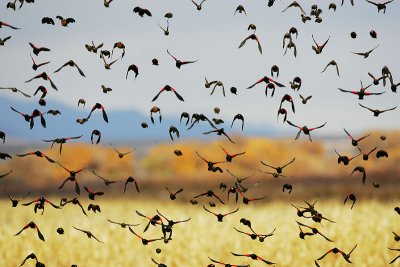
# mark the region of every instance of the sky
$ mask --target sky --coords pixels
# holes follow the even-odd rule
[[[77,1],[41,0],[15,11],[5,8],[6,2],[2,2],[0,20],[23,29],[16,31],[6,28],[0,29],[0,38],[12,36],[5,46],[0,48],[0,86],[14,86],[30,94],[41,84],[48,86],[47,102],[63,103],[77,109],[78,99],[83,98],[88,102],[86,110],[97,102],[102,103],[108,111],[125,111],[139,112],[147,116],[154,105],[160,107],[163,115],[178,118],[183,111],[190,113],[203,113],[212,117],[214,107],[221,108],[220,116],[229,128],[234,115],[241,113],[245,118],[245,126],[257,127],[268,132],[268,128],[275,127],[287,130],[289,126],[275,120],[282,95],[289,94],[294,98],[296,113],[289,112],[289,120],[298,125],[316,126],[328,121],[321,134],[343,134],[343,127],[359,133],[368,129],[399,129],[398,120],[400,109],[383,114],[378,118],[373,117],[372,113],[359,107],[357,96],[340,92],[337,87],[350,90],[359,90],[361,79],[367,86],[371,81],[368,72],[378,75],[385,64],[389,67],[396,81],[400,83],[398,20],[399,0],[390,3],[385,14],[377,12],[376,7],[364,1],[357,1],[353,8],[347,0],[342,8],[339,1],[335,1],[338,7],[336,12],[328,9],[329,1],[315,1],[323,11],[321,24],[310,21],[305,24],[301,21],[299,8],[292,8],[282,12],[292,1],[277,1],[272,8],[267,7],[267,1],[256,0],[250,1],[207,0],[200,11],[188,0],[154,1],[130,1],[114,0],[108,8],[104,8],[102,0]],[[126,53],[123,59],[117,61],[110,70],[105,70],[100,56],[88,52],[84,46],[93,40],[95,44],[104,43],[103,49],[111,50],[115,42],[122,41],[126,47]],[[52,61],[49,65],[38,70],[48,72],[60,91],[53,91],[46,82],[39,80],[28,83],[23,82],[38,74],[31,69],[30,49],[29,42],[50,48],[52,52],[44,52],[34,57],[37,62]],[[369,107],[383,109],[398,106],[399,95],[391,92],[390,87],[372,86],[370,92],[386,91],[383,95],[367,97],[361,103]],[[271,66],[277,64],[280,68],[280,74],[277,80],[288,87],[277,88],[274,97],[265,97],[265,84],[259,85],[250,90],[244,89],[265,75],[269,75]],[[283,57],[282,39],[285,33],[293,26],[299,30],[298,39],[294,38],[299,53],[296,59],[291,50]],[[257,26],[257,33],[263,49],[263,54],[259,54],[255,41],[249,40],[242,48],[237,49],[242,40],[253,32],[246,29],[251,22]],[[224,84],[228,96],[223,97],[219,88],[210,96],[211,89],[204,88],[204,77],[210,80],[221,80]],[[171,93],[165,92],[152,104],[152,99],[165,84],[173,86],[186,101],[181,102]],[[18,100],[32,103],[32,110],[38,107],[38,95],[30,99],[1,90],[0,97],[11,97]],[[86,74],[86,78],[80,76],[76,70],[68,67],[57,73],[51,73],[70,59],[74,60]],[[166,53],[167,48],[174,55],[183,60],[199,60],[178,70],[172,58]],[[320,44],[330,36],[330,40],[321,54],[316,55],[312,48],[312,34]],[[167,26],[164,14],[172,11],[173,17],[170,21],[170,36],[165,36],[157,24]],[[297,76],[301,77],[303,83],[299,93],[290,89],[289,82]],[[132,11],[136,5],[151,10],[152,17],[140,17]],[[75,18],[76,22],[66,27],[61,27],[56,15]],[[333,59],[338,63],[341,77],[337,77],[334,67],[321,74],[322,69]],[[131,63],[139,66],[139,75],[135,81],[131,72],[125,80],[127,68]],[[369,50],[379,44],[378,48],[366,59],[351,53]],[[41,24],[41,19],[46,16],[51,17],[57,22],[55,26]],[[306,105],[302,104],[298,94],[314,96]],[[234,12],[239,3],[245,7],[248,16]],[[311,3],[307,1],[298,1],[306,11],[310,11]],[[107,94],[102,94],[101,84],[111,87],[113,91]],[[369,31],[374,30],[379,34],[377,39],[370,38]],[[228,89],[233,86],[239,90],[237,95],[231,94]],[[153,66],[150,61],[157,57],[161,66]],[[358,34],[356,39],[349,38],[352,30]],[[122,53],[116,49],[113,58],[118,58]],[[139,130],[139,125],[131,125]]]

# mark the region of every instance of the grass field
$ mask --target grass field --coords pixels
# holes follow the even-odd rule
[[[347,253],[355,244],[359,244],[350,258],[354,266],[387,266],[389,262],[399,254],[394,251],[389,251],[387,247],[396,248],[400,247],[398,243],[394,241],[392,231],[399,231],[399,216],[393,209],[399,202],[376,202],[371,200],[357,203],[352,211],[349,206],[343,206],[339,200],[320,200],[316,205],[317,210],[337,223],[324,222],[323,227],[307,219],[297,217],[295,209],[287,202],[253,203],[247,206],[241,205],[238,213],[224,217],[224,223],[217,222],[216,217],[203,210],[201,202],[208,203],[208,199],[200,200],[198,206],[193,206],[188,203],[118,199],[104,199],[96,202],[102,207],[102,213],[88,213],[89,217],[84,216],[78,206],[67,205],[60,211],[46,205],[44,215],[34,214],[32,206],[12,208],[10,201],[2,200],[0,206],[2,213],[2,226],[0,230],[0,266],[19,266],[24,258],[33,251],[46,266],[70,266],[74,264],[87,267],[96,266],[155,266],[150,257],[169,266],[207,266],[210,262],[208,257],[233,264],[249,264],[253,266],[265,266],[265,263],[253,261],[249,258],[235,257],[229,252],[244,253],[254,253],[281,266],[314,266],[313,261],[335,246]],[[152,227],[144,234],[143,230],[146,220],[136,215],[135,209],[149,216],[155,215],[157,209],[169,218],[176,220],[191,218],[189,223],[174,225],[173,240],[166,244],[159,240],[144,247],[140,240],[127,230],[109,223],[106,219],[122,222],[142,224],[133,229],[147,239],[162,237],[160,227]],[[249,219],[255,231],[261,233],[269,233],[276,227],[275,234],[261,243],[235,231],[233,227],[247,231],[246,227],[239,222],[241,218]],[[299,231],[295,219],[314,227],[336,242],[330,244],[320,236],[311,236],[302,241],[299,237]],[[319,262],[321,266],[349,266],[340,255],[331,254]],[[27,229],[18,236],[13,235],[31,220],[37,223],[47,242],[41,242],[33,229]],[[72,226],[89,230],[105,244],[88,239],[86,235],[73,229]],[[236,208],[233,203],[228,206],[219,206],[210,209],[220,213],[228,212]],[[64,227],[65,235],[58,235],[55,230],[59,227]],[[34,262],[28,262],[25,266],[34,266]],[[160,248],[162,253],[156,254],[156,248]],[[89,203],[84,200],[84,208]],[[298,206],[304,204],[297,201]]]

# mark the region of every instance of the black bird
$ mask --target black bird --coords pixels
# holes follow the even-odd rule
[[[176,199],[176,195],[182,192],[183,190],[183,188],[179,189],[175,192],[171,192],[169,188],[167,186],[166,189],[169,193],[169,196],[171,200],[175,200]]]
[[[207,118],[204,114],[193,114],[192,116],[192,120],[193,122],[191,124],[189,128],[186,129],[189,130],[197,123],[201,121],[207,121],[212,128],[217,129],[215,125],[213,124],[211,120]],[[193,119],[194,119],[195,119],[194,122]]]
[[[40,231],[37,225],[33,222],[33,221],[29,223],[22,228],[19,232],[14,235],[15,236],[17,236],[23,232],[21,231],[25,231],[24,230],[29,228],[34,229],[36,230],[39,238],[40,239],[43,241],[45,241],[45,239],[41,232]]]
[[[215,194],[213,190],[209,190],[205,192],[195,196],[192,198],[197,198],[203,196],[210,197],[214,197],[219,200],[221,204],[225,204],[220,198],[219,196]]]
[[[73,140],[81,138],[84,135],[79,135],[81,136],[70,137],[62,138],[58,138],[50,140],[46,140],[42,139],[42,141],[46,142],[50,142],[52,143],[51,148],[52,148],[55,143],[60,144],[60,147],[59,152],[61,155],[62,149],[63,144],[64,144],[69,140]],[[46,112],[48,113],[51,111]]]
[[[243,5],[238,5],[234,13],[235,16],[236,12],[243,13],[247,16],[247,14]]]
[[[252,259],[252,260],[256,260],[261,261],[269,265],[274,265],[275,263],[268,261],[253,253],[241,254],[231,252],[232,255],[240,257],[248,257]]]
[[[348,131],[344,128],[345,133],[350,137],[352,145],[354,146],[358,146],[358,143],[371,135],[371,133],[367,135],[357,139],[355,139],[351,136],[353,135],[350,135]]]
[[[349,263],[353,263],[350,260],[351,253],[352,253],[357,246],[356,244],[351,251],[347,254],[339,249],[337,248],[336,247],[330,250],[323,255],[319,258],[316,260],[320,260],[322,259],[327,255],[332,252],[333,253],[335,254],[340,253],[345,260],[346,261]]]
[[[144,17],[142,16],[146,15],[150,17],[152,16],[151,12],[147,9],[142,8],[138,6],[136,6],[133,10],[133,12],[138,14],[139,16]]]
[[[123,193],[125,194],[128,182],[129,183],[134,183],[135,187],[137,192],[140,193],[139,187],[137,182],[136,179],[131,176],[129,176],[126,181],[124,187],[124,191]]]
[[[255,35],[254,33],[250,35],[245,38],[240,44],[238,48],[240,48],[244,46],[247,40],[255,40],[257,43],[259,52],[260,52],[261,55],[262,53],[262,49],[259,39],[256,34]]]
[[[135,224],[121,223],[117,222],[107,219],[110,223],[116,224],[121,226],[121,228],[125,228],[131,226],[137,226],[141,224],[139,223],[140,224]]]
[[[359,156],[360,155],[362,154],[360,153],[357,155],[350,158],[348,156],[344,155],[340,155],[336,150],[335,148],[334,150],[335,152],[338,156],[338,161],[337,159],[338,164],[343,163],[344,165],[348,165],[350,161]]]
[[[100,142],[101,138],[101,132],[98,130],[96,129],[92,131],[91,136],[91,141],[93,145],[93,138],[94,136],[98,136],[96,143],[96,145]]]
[[[52,51],[48,48],[44,47],[38,47],[33,44],[34,43],[29,42],[29,44],[33,50],[33,53],[37,56],[38,56],[40,52],[45,52],[43,51],[47,52]]]
[[[308,135],[310,141],[312,142],[311,136],[310,132],[316,129],[317,129],[321,128],[325,126],[327,122],[317,127],[311,128],[309,128],[306,126],[301,127],[296,125],[292,123],[288,120],[288,124],[299,129],[299,131],[296,136],[295,139],[296,140],[298,139],[302,131],[305,135]]]
[[[176,90],[172,87],[168,85],[165,85],[157,94],[152,100],[153,103],[159,96],[163,91],[172,91],[175,95],[180,101],[184,101],[184,100],[180,94],[178,94]]]
[[[221,129],[210,130],[212,131],[204,132],[203,134],[207,135],[211,133],[215,133],[220,136],[223,135],[228,138],[229,141],[234,144],[235,142],[228,136],[224,130],[224,128],[219,128]]]
[[[55,25],[55,23],[53,19],[49,17],[43,17],[41,21],[42,24],[48,24]]]
[[[75,190],[78,195],[80,195],[80,189],[79,184],[76,178],[77,173],[78,174],[87,168],[87,167],[82,168],[76,171],[67,169],[67,168],[62,165],[58,162],[57,162],[59,166],[60,166],[66,171],[69,173],[69,177],[64,180],[64,182],[60,185],[58,189],[62,189],[67,181],[70,181],[75,183]]]
[[[78,205],[81,209],[83,213],[83,214],[87,216],[87,215],[81,203],[80,202],[77,198],[73,198],[73,199],[68,201],[68,200],[65,199],[65,203],[64,201],[60,206],[62,206],[62,207],[66,205],[67,204],[71,203],[75,205]]]
[[[376,6],[378,11],[378,14],[382,9],[383,11],[384,15],[385,14],[387,6],[386,5],[394,1],[394,0],[387,1],[383,3],[377,3],[367,0],[365,1],[371,4]]]
[[[365,52],[351,52],[354,54],[362,56],[365,58],[368,58],[371,53],[377,48],[379,47],[379,43],[377,46],[370,50]]]
[[[365,184],[366,178],[366,171],[364,167],[362,166],[357,166],[357,168],[356,166],[352,172],[351,172],[350,176],[355,172],[357,171],[362,173],[363,175],[362,179],[362,183]]]
[[[360,106],[374,113],[372,114],[376,117],[377,117],[382,113],[389,111],[391,111],[397,108],[397,106],[396,106],[392,108],[381,110],[377,109],[373,109],[365,106],[359,103]]]
[[[101,241],[94,236],[90,231],[84,230],[78,228],[77,229],[74,225],[73,228],[86,234],[88,238],[93,238],[97,241],[101,243],[105,243]]]
[[[356,196],[352,193],[348,195],[347,195],[344,201],[344,205],[346,204],[347,200],[351,200],[352,202],[351,209],[353,209],[353,207],[355,204],[356,200]]]
[[[88,211],[92,210],[95,214],[97,211],[101,213],[101,209],[99,205],[93,204],[89,204],[88,207]]]
[[[0,87],[0,90],[10,90],[14,93],[18,93],[18,92],[25,96],[25,97],[29,98],[32,96],[28,94],[27,94],[24,92],[14,87]]]
[[[111,186],[109,185],[116,183],[121,181],[116,181],[110,180],[101,176],[98,174],[97,174],[95,170],[92,170],[92,172],[96,177],[100,178],[104,182],[106,186]]]
[[[99,103],[96,103],[92,108],[87,118],[86,118],[88,121],[91,116],[94,110],[95,111],[97,109],[101,109],[102,111],[102,113],[104,121],[108,123],[108,117],[106,113],[103,105]]]
[[[228,162],[232,162],[233,158],[234,158],[241,155],[245,154],[247,152],[242,152],[233,154],[229,154],[229,152],[220,145],[221,148],[224,152],[226,156],[226,161]]]
[[[20,29],[20,28],[15,27],[8,24],[2,21],[0,21],[0,28],[4,27],[2,26],[8,27],[15,30]]]
[[[59,72],[62,69],[67,66],[74,67],[76,67],[78,71],[81,76],[86,77],[82,70],[79,67],[73,60],[70,60],[64,64],[59,68],[55,71],[53,72],[55,73]]]
[[[199,60],[191,61],[182,61],[178,59],[174,56],[167,50],[167,53],[175,60],[175,64],[178,69],[180,69],[182,65],[183,65],[194,63],[198,61]]]
[[[85,186],[84,187],[85,191],[89,193],[88,194],[89,199],[94,200],[95,200],[95,197],[98,196],[104,195],[104,192],[97,192],[93,191],[89,188]]]
[[[55,163],[57,162],[47,156],[43,153],[40,151],[33,151],[35,152],[30,152],[23,154],[17,154],[17,156],[22,157],[33,155],[37,156],[38,157],[44,157],[51,163]]]
[[[207,0],[202,0],[199,5],[198,3],[197,3],[192,0],[191,0],[192,2],[196,7],[199,12],[202,8],[202,4]]]
[[[213,263],[217,263],[225,266],[226,267],[250,267],[250,265],[246,264],[248,265],[244,265],[230,264],[214,260],[213,259],[209,257],[209,258]],[[214,264],[210,264],[206,267],[214,267]]]
[[[242,114],[238,114],[236,115],[235,115],[232,122],[231,127],[232,129],[233,124],[235,121],[237,119],[242,121],[242,125],[241,128],[243,132],[244,122],[244,118]]]
[[[28,83],[35,79],[39,79],[40,78],[46,81],[49,81],[51,86],[54,90],[58,90],[58,89],[51,79],[49,75],[45,72],[41,72],[43,73],[37,75],[30,79],[24,82],[27,83]]]
[[[30,194],[30,192],[28,192],[25,196],[20,199],[13,199],[8,193],[4,187],[4,191],[6,195],[7,195],[11,202],[12,206],[13,207],[17,207],[20,201],[29,196]],[[10,173],[13,171],[8,172]]]
[[[276,170],[277,174],[281,174],[283,173],[283,169],[287,166],[291,164],[295,161],[296,158],[294,157],[293,159],[284,165],[280,167],[281,166],[275,167],[267,164],[262,161],[260,161],[263,165],[271,168],[275,170]]]
[[[219,222],[223,222],[223,218],[228,215],[235,213],[240,209],[238,208],[231,212],[224,214],[219,213],[219,214],[213,212],[209,210],[203,205],[204,210],[205,210],[210,213],[216,216],[218,221]]]

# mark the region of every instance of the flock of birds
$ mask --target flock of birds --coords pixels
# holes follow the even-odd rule
[[[59,210],[68,205],[78,206],[86,217],[89,211],[101,213],[101,207],[95,203],[96,199],[106,193],[85,186],[83,187],[89,199],[93,201],[86,210],[78,198],[81,194],[81,188],[78,177],[87,167],[76,170],[71,170],[58,161],[40,151],[31,151],[15,155],[19,157],[34,156],[45,159],[50,163],[65,170],[68,176],[57,189],[61,190],[72,182],[77,196],[70,199],[64,198],[57,204],[44,197],[35,198],[21,205],[26,206],[33,205],[35,214],[40,210],[42,215],[47,205]],[[161,237],[146,239],[134,228],[139,225],[107,220],[112,224],[116,224],[127,230],[145,245],[158,241],[169,243],[172,239],[175,224],[188,223],[192,218],[176,221],[167,217],[158,210],[155,215],[146,215],[139,211],[135,212],[147,222],[143,232],[154,227],[160,230]],[[240,196],[243,205],[248,205],[255,201],[263,200],[266,196],[248,196],[248,190],[251,186],[244,183],[252,176],[240,178],[226,170],[234,179],[232,184],[220,183],[219,191],[227,192],[227,200],[223,200],[219,193],[211,189],[193,196],[189,202],[195,206],[200,198],[212,199],[223,205],[230,201],[229,198],[232,193],[237,204]],[[310,221],[308,223],[296,221],[301,239],[312,236],[321,236],[326,242],[335,242],[309,223],[333,222],[334,221],[325,217],[316,209],[315,204],[305,201],[306,206],[293,205],[299,218]],[[377,96],[386,92],[373,92],[367,91],[373,86],[384,86],[389,85],[392,92],[396,93],[400,83],[396,83],[394,76],[387,66],[383,66],[379,76],[368,73],[371,82],[365,87],[362,81],[358,90],[337,89],[342,92],[356,95],[360,101],[368,96]],[[204,135],[213,134],[226,138],[231,144],[236,143],[223,126],[224,121],[216,118],[210,118],[204,114],[181,112],[179,123],[183,120],[188,131],[200,123],[204,123],[211,128]],[[311,127],[293,122],[288,119],[289,114],[297,112],[292,95],[288,93],[282,97],[277,114],[277,120],[283,115],[283,122],[296,129],[296,140],[304,133],[312,143],[311,132],[324,127],[328,122],[317,123]],[[92,41],[84,46],[89,53],[98,54],[106,70],[111,70],[112,66],[124,57],[127,47],[121,41],[115,42],[111,50],[103,49],[104,43],[96,44]],[[337,163],[347,165],[355,158],[362,155],[363,161],[368,161],[373,152],[377,158],[388,158],[388,152],[381,148],[365,148],[359,144],[371,134],[356,138],[344,128],[345,134],[349,137],[352,146],[357,147],[359,154],[350,156],[342,155],[335,149],[338,159]],[[261,84],[265,86],[265,95],[270,91],[273,98],[276,87],[282,88],[289,87],[295,92],[299,91],[302,85],[302,78],[296,77],[286,85],[281,81],[277,81],[279,74],[279,67],[275,64],[269,73],[246,88],[251,89]],[[34,127],[36,118],[40,119],[40,124],[46,129],[45,115],[57,116],[62,114],[60,110],[49,110],[45,112],[35,109],[31,113],[19,111],[17,107],[10,107],[10,111],[19,114],[29,125],[30,130]],[[303,24],[313,19],[317,23],[323,23],[323,10],[317,5],[311,5],[311,10],[308,14],[297,1],[293,1],[282,12],[292,9],[299,9]],[[232,163],[236,157],[245,155],[245,151],[230,153],[221,146],[226,159],[219,161],[211,161],[196,151],[197,156],[205,163],[208,171],[223,173],[222,164],[226,162]],[[35,72],[48,67],[49,62],[39,62],[40,55],[45,52],[51,52],[50,48],[42,47],[30,42],[32,67]],[[107,187],[120,183],[124,184],[123,193],[129,190],[128,186],[132,186],[140,194],[139,180],[131,176],[124,181],[111,180],[91,170],[92,174],[102,180]],[[260,242],[273,235],[275,230],[265,234],[260,234],[253,229],[250,220],[243,218],[239,222],[246,227],[247,231],[234,228],[235,231]],[[276,178],[285,177],[284,169],[294,163],[295,157],[282,166],[276,166],[271,163],[259,162],[267,169],[259,169],[260,172]],[[290,49],[297,58],[298,51],[295,43],[298,36],[298,30],[293,26],[283,37],[284,56]],[[110,122],[105,107],[100,103],[95,103],[88,113],[87,117],[76,119],[77,124],[85,124],[99,110],[105,123]],[[257,26],[251,23],[247,29],[253,32],[240,42],[238,48],[252,45],[248,42],[256,42],[259,54],[263,53],[262,45],[256,33]],[[314,261],[315,266],[319,266],[325,257],[332,253],[341,255],[346,262],[351,263],[351,255],[357,247],[357,243],[347,253],[336,247],[324,253]],[[204,211],[216,217],[218,222],[222,222],[226,216],[239,212],[239,207],[227,213],[222,214],[212,209],[217,205],[210,200],[209,207],[203,206]],[[60,137],[42,140],[51,144],[51,149],[55,144],[59,144],[59,154],[61,154],[63,145],[70,141],[80,139],[83,135],[68,137]],[[205,77],[205,88],[211,88],[211,96],[219,89],[227,96],[223,82],[218,80],[209,81]],[[44,71],[25,81],[29,83],[37,79],[48,82],[55,91],[59,89],[48,73]],[[180,101],[185,101],[183,96],[173,87],[167,84],[150,101],[155,102],[164,92],[172,93]],[[277,264],[253,253],[232,253],[233,257],[244,257],[270,265]],[[183,60],[166,50],[178,69],[197,63],[198,59]],[[31,221],[14,235],[17,236],[30,229],[36,230],[39,240],[46,241],[36,222]],[[52,72],[57,73],[68,67],[74,67],[83,78],[87,76],[74,60],[69,60]],[[33,95],[39,94],[39,105],[45,108],[48,90],[44,85],[40,85]],[[24,3],[35,4],[35,0],[16,0],[5,4],[7,8],[15,11],[22,8]],[[319,44],[312,35],[313,44],[312,48],[317,55],[323,53],[324,49],[329,43],[331,37]],[[248,264],[232,264],[210,257],[208,266],[251,266]],[[384,109],[372,108],[359,103],[361,107],[371,112],[377,117],[384,112],[393,111],[396,107]],[[159,123],[162,123],[161,109],[154,105],[150,110],[150,122],[156,124],[154,116],[158,115]],[[0,21],[1,34],[8,28],[15,30],[13,34],[17,35],[20,28],[14,26],[12,22]],[[150,10],[137,6],[132,11],[140,17],[153,17]],[[132,63],[126,70],[126,80],[131,72],[135,80],[139,75],[139,67]],[[173,18],[173,13],[169,12],[165,14],[167,26],[158,25],[162,30],[164,35],[169,36],[169,20]],[[97,144],[101,142],[102,133],[95,128],[91,134],[91,144]],[[360,165],[354,168],[350,175],[358,172],[362,174],[362,184],[367,182],[366,168]],[[79,22],[72,18],[57,17],[61,26],[66,27]],[[377,3],[366,0],[384,14],[391,1]],[[22,260],[21,267],[29,260],[34,260],[37,266],[46,266],[32,253]],[[170,126],[169,135],[172,141],[180,137],[180,132],[177,126]],[[74,227],[74,229],[97,241],[103,243],[90,230]],[[9,90],[28,98],[32,96],[15,87],[0,87],[0,90]],[[166,187],[170,200],[176,200],[183,188],[172,190]],[[340,77],[339,65],[332,59],[320,73],[326,72],[330,67],[335,67],[336,73]],[[27,194],[21,199],[15,199],[4,190],[14,208],[31,194]],[[231,129],[236,121],[241,121],[241,130],[244,130],[244,116],[240,113],[235,115],[231,123]],[[245,5],[238,5],[232,15],[247,15]],[[357,199],[355,193],[350,193],[344,200],[344,205],[348,201],[352,201],[351,210]],[[352,52],[355,54],[367,58],[379,45],[365,52]],[[196,9],[200,12],[208,1],[204,0],[199,3],[192,1]],[[294,188],[291,184],[285,183],[281,190],[290,194]],[[55,25],[54,18],[44,16],[41,23]],[[5,47],[12,36],[0,37],[0,45]],[[12,155],[0,151],[0,159],[6,160],[13,159]],[[120,159],[134,151],[121,152],[112,146]],[[302,104],[306,104],[313,96],[300,96]],[[0,130],[0,138],[5,144],[7,133]],[[336,4],[330,3],[328,9],[335,13],[337,8]],[[109,8],[114,0],[104,0],[104,7]],[[156,265],[162,267],[167,266],[152,258],[150,260]],[[113,90],[112,89],[103,85],[102,89],[105,94]],[[82,98],[78,102],[78,108],[81,104],[85,108],[86,100]],[[184,155],[182,151],[176,149],[174,152],[177,157]],[[0,179],[12,174],[13,169],[6,173],[0,175]],[[377,32],[370,31],[371,38],[377,39]],[[64,229],[60,227],[56,230],[59,235],[64,234]],[[276,0],[269,0],[267,5],[272,8]],[[160,64],[155,57],[151,62],[155,66]],[[233,94],[237,94],[237,88],[233,87],[229,90]],[[140,127],[149,128],[148,122],[143,122]],[[395,241],[399,241],[400,237],[394,232]],[[356,38],[357,34],[353,31],[350,38]],[[220,109],[215,108],[214,113],[219,115]],[[391,260],[390,264],[394,263],[400,255]],[[118,58],[113,53],[120,51]],[[379,187],[378,183],[373,183],[373,187]],[[395,208],[396,212],[400,213],[400,208]],[[399,252],[400,249],[388,248]],[[350,0],[350,4],[354,6],[354,1]],[[387,138],[381,136],[382,142]],[[157,248],[157,253],[162,252]]]

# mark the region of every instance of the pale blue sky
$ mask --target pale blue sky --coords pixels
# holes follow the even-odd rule
[[[14,11],[5,8],[5,1],[1,7],[1,20],[22,28],[19,32],[4,28],[0,29],[0,39],[12,34],[12,38],[0,51],[1,58],[0,67],[1,77],[0,86],[14,86],[32,94],[42,82],[36,81],[25,85],[24,81],[36,75],[31,68],[30,49],[28,42],[51,48],[51,52],[45,52],[34,58],[39,62],[51,60],[51,64],[40,70],[51,73],[71,58],[84,70],[87,78],[81,77],[75,69],[65,68],[61,72],[51,75],[60,91],[54,91],[49,87],[47,101],[59,101],[76,107],[79,98],[87,99],[88,106],[100,101],[108,110],[135,110],[147,115],[154,104],[161,108],[164,116],[179,116],[182,111],[211,114],[215,105],[222,109],[221,116],[229,126],[235,113],[243,113],[246,123],[263,127],[276,123],[276,116],[282,94],[289,93],[295,98],[296,114],[289,113],[289,120],[300,125],[316,126],[328,120],[324,133],[342,133],[342,126],[357,131],[372,128],[397,128],[400,109],[383,114],[378,118],[358,106],[357,96],[341,93],[336,88],[359,89],[361,78],[366,85],[371,81],[366,72],[378,75],[384,65],[390,66],[396,82],[400,82],[398,19],[400,0],[389,4],[386,14],[378,13],[376,7],[359,0],[353,8],[347,0],[342,8],[339,1],[335,1],[338,7],[336,12],[326,9],[331,1],[313,1],[323,9],[321,25],[310,21],[305,24],[301,22],[299,9],[293,8],[284,13],[280,12],[292,1],[277,1],[272,8],[267,8],[267,1],[246,1],[206,0],[200,13],[189,0],[155,1],[132,1],[114,0],[109,8],[104,8],[102,0],[41,1],[34,4],[25,4],[21,10]],[[264,95],[265,85],[260,85],[251,90],[244,89],[269,72],[273,64],[279,65],[281,71],[278,80],[287,85],[296,75],[304,79],[300,94],[314,96],[306,105],[302,105],[297,93],[288,88],[284,89],[278,88],[273,99]],[[104,48],[110,50],[115,42],[122,41],[126,46],[126,54],[122,61],[115,63],[110,71],[105,70],[99,55],[87,52],[84,45],[93,41],[97,44],[104,42]],[[398,95],[381,86],[371,87],[371,92],[386,91],[385,95],[367,97],[361,103],[374,108],[389,108],[398,105]],[[293,26],[297,27],[300,35],[296,41],[299,56],[295,59],[291,51],[283,57],[282,36]],[[238,49],[240,42],[251,33],[247,28],[250,23],[256,24],[263,51],[261,56],[254,41],[250,41],[242,48]],[[76,22],[67,28],[61,27],[57,19],[55,26],[41,24],[42,17],[47,16],[54,18],[58,15],[75,18]],[[210,96],[211,89],[204,88],[204,78],[221,80],[225,84],[227,98],[217,89],[214,95]],[[178,101],[172,94],[163,93],[155,103],[151,103],[151,98],[166,84],[173,85],[186,101]],[[184,61],[199,59],[197,63],[184,66],[178,71],[166,49]],[[312,48],[312,33],[318,42],[331,38],[321,55],[316,55]],[[164,15],[167,11],[175,15],[170,21],[170,35],[166,37],[156,23],[166,26]],[[135,6],[147,7],[154,16],[142,18],[132,12]],[[331,59],[337,60],[342,77],[337,77],[333,67],[321,74],[322,70]],[[140,73],[135,82],[131,73],[125,81],[126,69],[131,64],[137,64]],[[380,47],[367,59],[354,55],[349,51],[363,52],[375,47],[379,43]],[[248,14],[233,14],[238,4],[243,4]],[[102,83],[114,89],[110,94],[103,94],[100,87]],[[298,1],[308,13],[312,4],[308,1]],[[238,96],[228,93],[230,86],[238,87]],[[373,28],[378,34],[378,39],[372,39],[368,34]],[[159,58],[160,66],[151,66],[151,59]],[[354,40],[350,38],[350,31],[357,31],[358,37]],[[19,94],[12,96],[26,102]],[[120,51],[115,51],[114,57],[120,55]],[[280,123],[280,127],[291,127]],[[37,97],[31,102],[37,104]]]

